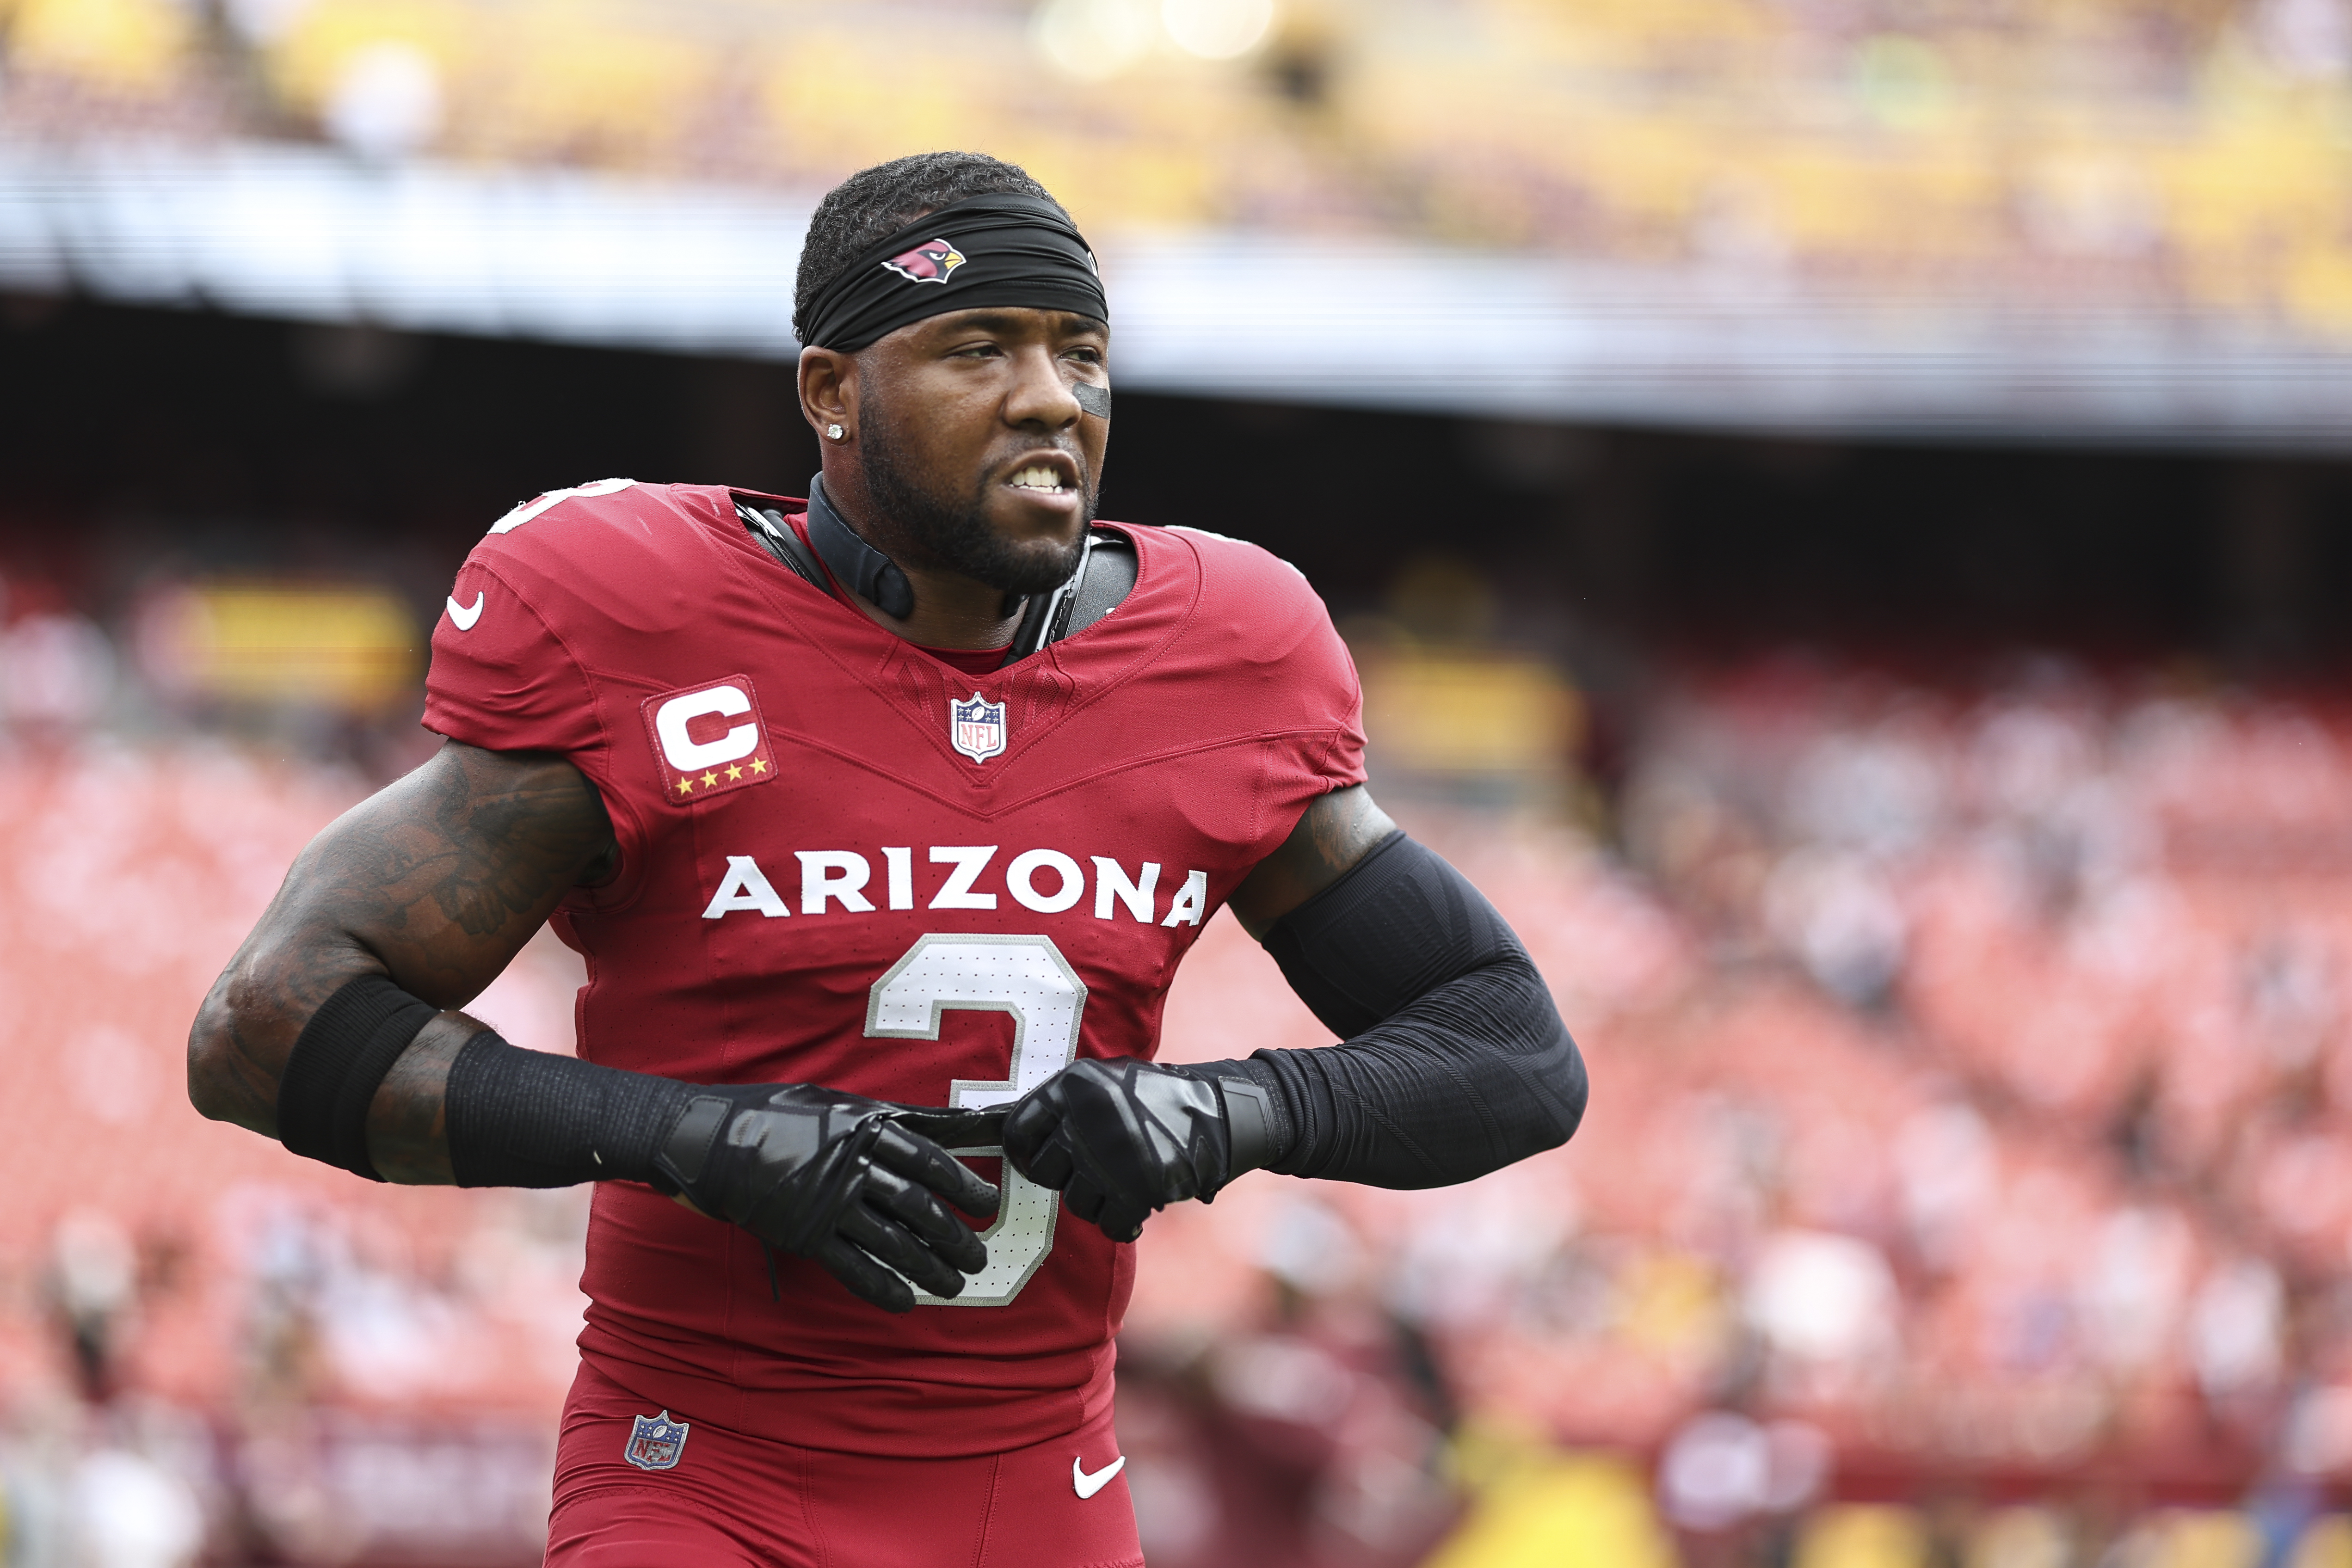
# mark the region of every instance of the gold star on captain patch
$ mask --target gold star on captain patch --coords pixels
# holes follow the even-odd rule
[[[677,782],[677,788],[681,795],[689,794],[693,787],[693,780],[681,777]]]
[[[767,770],[768,764],[763,758],[753,758],[751,764],[751,770],[755,776],[762,774]]]
[[[718,780],[717,774],[713,771],[707,771],[702,777],[701,781],[706,789],[714,787]]]
[[[738,765],[730,764],[726,770],[728,778],[731,780],[740,780],[743,776],[742,768]]]

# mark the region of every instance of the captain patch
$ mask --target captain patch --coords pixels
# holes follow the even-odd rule
[[[751,680],[739,674],[702,686],[649,696],[641,706],[666,798],[677,804],[771,779],[776,772],[772,747]]]

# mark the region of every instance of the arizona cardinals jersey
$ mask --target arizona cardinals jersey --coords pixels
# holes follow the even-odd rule
[[[563,753],[600,790],[621,845],[616,880],[569,898],[552,924],[588,965],[575,1015],[583,1058],[698,1082],[809,1082],[890,1101],[981,1107],[1011,1102],[1077,1057],[1151,1056],[1171,975],[1207,919],[1320,794],[1363,779],[1357,676],[1322,603],[1297,570],[1254,546],[1188,528],[1121,528],[1138,550],[1137,585],[1112,615],[1004,670],[961,674],[778,564],[746,533],[729,489],[608,481],[544,497],[499,520],[467,559],[434,637],[425,725],[477,747]],[[583,1286],[591,1300],[581,1351],[598,1371],[647,1404],[797,1445],[851,1452],[966,1456],[1042,1441],[1084,1426],[1110,1398],[1111,1344],[1132,1284],[1132,1250],[1060,1212],[1058,1197],[1006,1170],[986,1269],[959,1298],[894,1317],[854,1297],[812,1262],[782,1257],[774,1281],[757,1239],[630,1183],[597,1186]]]

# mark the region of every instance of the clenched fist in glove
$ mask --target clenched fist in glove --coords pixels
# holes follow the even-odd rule
[[[1122,1058],[1077,1061],[1016,1103],[1004,1119],[1003,1145],[1008,1161],[1034,1182],[1061,1190],[1071,1213],[1096,1224],[1114,1240],[1134,1241],[1150,1212],[1184,1198],[1212,1199],[1234,1176],[1264,1164],[1268,1155],[1269,1116],[1264,1090],[1244,1078]]]
[[[658,1180],[707,1215],[734,1222],[778,1250],[814,1259],[860,1297],[899,1313],[915,1305],[908,1281],[934,1295],[952,1297],[986,1264],[985,1248],[974,1231],[949,1212],[941,1197],[975,1218],[992,1217],[999,1207],[999,1190],[945,1152],[947,1146],[977,1147],[997,1143],[998,1113],[899,1106],[809,1085],[698,1086],[669,1131],[655,1165]]]

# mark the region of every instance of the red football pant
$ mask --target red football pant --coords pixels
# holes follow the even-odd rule
[[[869,1457],[801,1448],[751,1437],[710,1425],[686,1409],[668,1413],[690,1427],[674,1468],[648,1472],[625,1458],[635,1416],[658,1414],[583,1364],[567,1399],[559,1443],[546,1565],[554,1568],[1142,1568],[1143,1561],[1123,1469],[1086,1499],[1077,1495],[1073,1464],[1096,1476],[1118,1455],[1109,1411],[1067,1437],[1000,1454],[953,1459]]]

